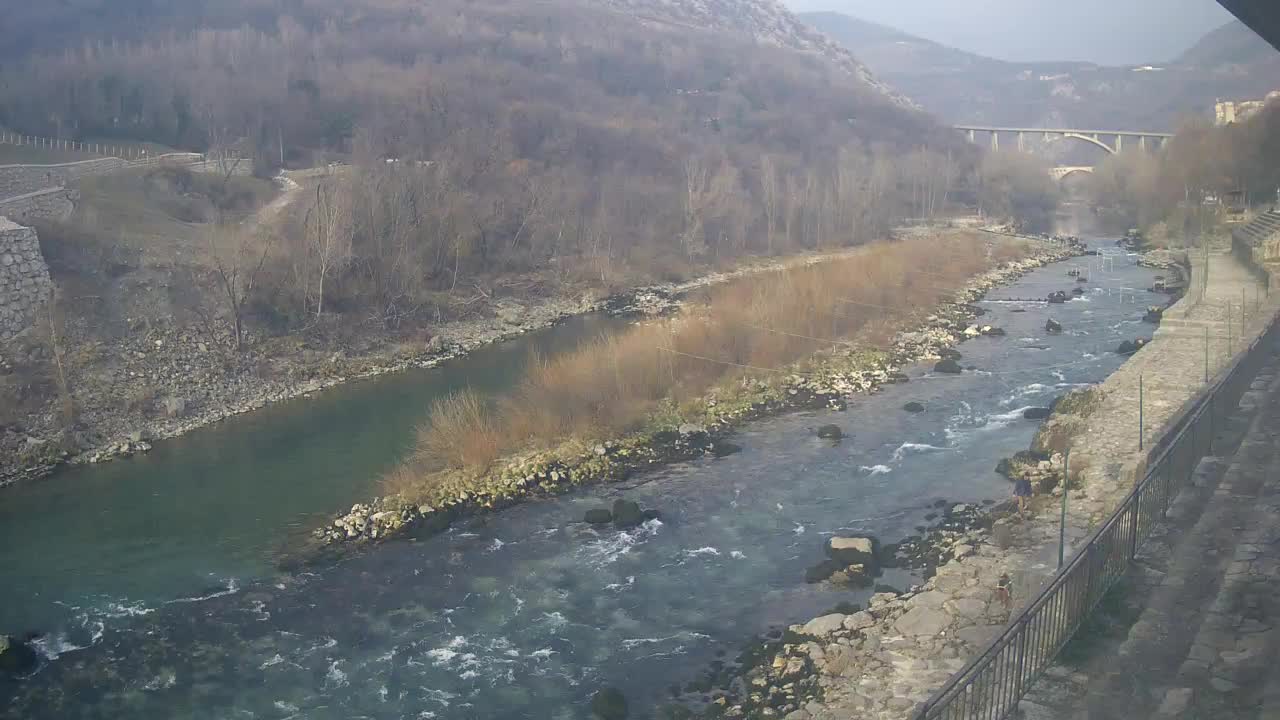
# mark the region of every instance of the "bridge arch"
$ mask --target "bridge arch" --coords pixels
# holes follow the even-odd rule
[[[1109,154],[1116,154],[1117,150],[1104,142],[1094,137],[1078,133],[1073,133],[1069,132],[1063,134],[1063,138],[1069,138],[1081,140],[1095,145],[1103,149]]]
[[[1056,180],[1060,181],[1071,175],[1079,173],[1086,174],[1094,174],[1096,168],[1088,166],[1063,166],[1059,167],[1055,167],[1050,170],[1050,175]]]

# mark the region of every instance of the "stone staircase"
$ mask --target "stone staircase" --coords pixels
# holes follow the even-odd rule
[[[1280,720],[1280,557],[1280,362],[1278,358],[1262,371],[1215,439],[1216,456],[1203,459],[1196,468],[1191,485],[1182,491],[1170,508],[1167,522],[1145,543],[1133,568],[1063,654],[1061,660],[1029,692],[1018,714],[1029,720],[1169,720],[1176,718]]]
[[[1255,247],[1260,247],[1268,240],[1280,232],[1280,210],[1273,209],[1259,215],[1247,224],[1234,230],[1232,235],[1237,239]]]

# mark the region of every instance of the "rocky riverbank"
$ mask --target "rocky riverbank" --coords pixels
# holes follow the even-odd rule
[[[57,400],[51,375],[55,359],[44,338],[21,338],[0,348],[0,380],[31,376],[22,392],[51,396],[29,413],[0,413],[0,486],[47,475],[63,464],[98,463],[149,451],[154,441],[173,437],[276,402],[313,394],[340,384],[415,367],[432,367],[484,346],[547,327],[574,316],[595,312],[623,315],[661,314],[673,310],[687,293],[747,275],[844,257],[849,251],[750,262],[733,271],[710,273],[686,282],[655,285],[604,297],[593,295],[559,295],[532,301],[495,297],[469,310],[473,317],[436,326],[429,337],[406,338],[371,330],[355,341],[292,336],[252,338],[244,352],[236,353],[213,342],[202,327],[140,321],[106,347],[83,328],[68,328],[63,361],[72,368],[69,403]]]
[[[356,505],[315,534],[321,545],[382,540],[420,527],[430,531],[446,526],[460,514],[491,510],[537,495],[558,493],[586,483],[621,480],[638,471],[704,454],[727,454],[735,450],[729,439],[735,427],[753,419],[792,410],[819,407],[843,408],[845,399],[856,392],[871,392],[885,384],[906,381],[902,368],[928,359],[954,363],[959,354],[952,349],[965,339],[985,333],[973,320],[983,311],[970,305],[991,289],[1041,266],[1082,252],[1078,245],[1043,245],[1030,258],[1011,262],[974,278],[953,302],[940,306],[917,327],[898,333],[890,350],[841,349],[827,352],[796,366],[794,372],[759,378],[745,378],[730,388],[723,388],[671,412],[661,426],[611,442],[593,445],[572,441],[556,448],[509,459],[480,479],[459,476],[439,483],[437,496],[427,503],[410,503],[395,495]],[[991,329],[984,334],[1000,334]]]
[[[1131,489],[1136,475],[1145,467],[1146,457],[1129,435],[1115,430],[1136,425],[1139,377],[1148,377],[1146,417],[1152,429],[1167,428],[1203,383],[1203,360],[1174,334],[1157,333],[1155,339],[1101,385],[1064,395],[1037,434],[1031,449],[1004,468],[1013,477],[1028,477],[1039,490],[1026,516],[999,507],[963,534],[931,535],[914,554],[925,559],[925,581],[901,594],[874,594],[866,611],[846,608],[791,627],[783,640],[757,643],[757,651],[771,653],[768,669],[746,669],[724,683],[706,717],[781,717],[790,720],[842,720],[853,717],[875,720],[902,720],[1004,629],[1012,613],[1032,597],[1056,567],[1060,507],[1066,506],[1065,539],[1069,554]],[[1209,296],[1238,297],[1237,267],[1210,272]],[[1217,307],[1188,296],[1171,309],[1179,315],[1212,321]],[[1249,332],[1257,333],[1275,313],[1274,305],[1256,314]],[[1069,483],[1063,486],[1063,452],[1070,445]],[[1231,257],[1214,258],[1215,264],[1232,265]],[[1162,268],[1187,267],[1178,261]],[[1151,377],[1163,380],[1152,390]],[[939,564],[929,573],[930,560]]]

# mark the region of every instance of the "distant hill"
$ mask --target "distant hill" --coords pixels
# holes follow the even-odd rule
[[[1171,130],[1187,115],[1209,116],[1217,99],[1254,99],[1280,87],[1280,55],[1239,21],[1212,31],[1179,58],[1144,66],[1109,67],[1077,62],[1012,63],[962,51],[891,28],[834,13],[801,13],[801,19],[853,49],[873,73],[948,122],[1042,127],[1062,125],[1122,129]]]
[[[1265,65],[1279,54],[1271,45],[1239,21],[1234,21],[1210,32],[1173,62],[1178,65],[1220,70],[1225,70],[1234,67],[1248,68],[1257,65]],[[1280,84],[1280,78],[1275,79]]]

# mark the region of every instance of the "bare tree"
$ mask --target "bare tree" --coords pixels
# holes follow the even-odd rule
[[[304,229],[308,242],[308,250],[313,257],[316,276],[316,317],[322,317],[324,310],[325,283],[329,276],[348,261],[351,253],[354,228],[350,188],[340,187],[331,177],[317,183],[314,203],[308,208],[304,222]]]
[[[780,209],[784,204],[782,197],[785,193],[780,178],[776,162],[770,155],[762,155],[761,162],[760,175],[762,206],[766,231],[766,248],[769,255],[774,253],[774,240],[777,227],[778,214]]]
[[[275,236],[267,230],[256,236],[237,227],[217,226],[206,231],[206,240],[215,283],[232,326],[232,344],[237,353],[243,349],[244,337],[244,313],[246,305],[262,276]]]

